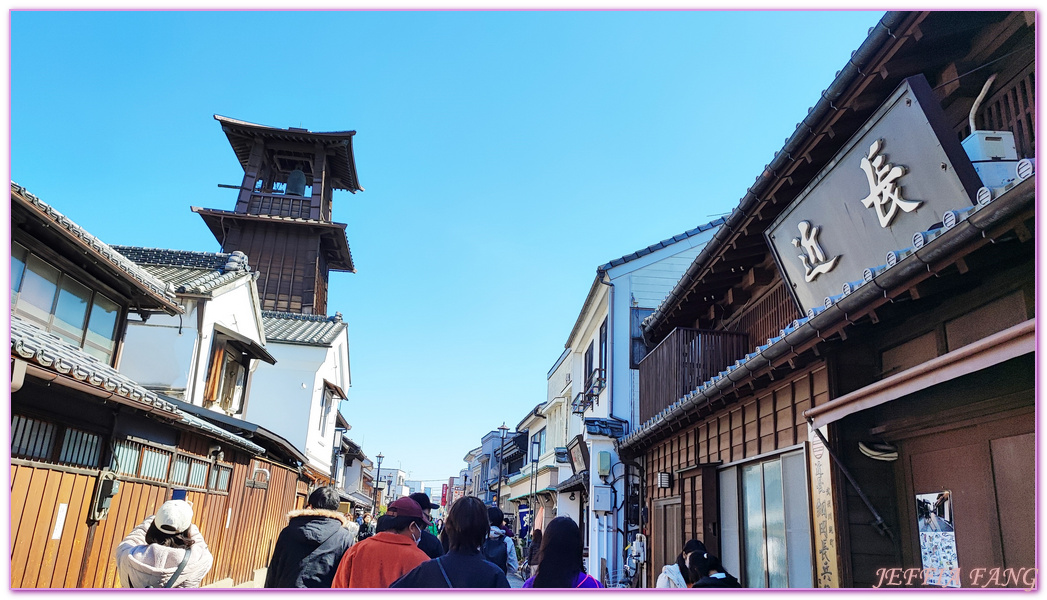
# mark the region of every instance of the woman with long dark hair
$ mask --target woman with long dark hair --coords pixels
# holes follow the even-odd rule
[[[689,588],[693,582],[687,564],[687,558],[694,553],[705,553],[706,549],[703,543],[696,539],[690,539],[684,546],[674,563],[664,566],[656,581],[655,588]]]
[[[480,547],[488,536],[489,526],[487,508],[481,500],[472,496],[466,496],[456,501],[450,508],[441,536],[447,543],[448,553],[423,563],[394,582],[390,587],[397,588],[510,588],[505,574],[498,566],[485,560],[480,551]]]
[[[537,573],[526,581],[523,587],[542,588],[599,588],[604,587],[594,578],[584,572],[582,534],[577,524],[570,517],[562,516],[552,520],[546,528],[539,552],[539,562],[537,566]]]
[[[535,529],[532,535],[532,539],[527,549],[525,556],[525,578],[529,578],[533,573],[540,559],[540,548],[542,541],[542,533],[541,529]]]

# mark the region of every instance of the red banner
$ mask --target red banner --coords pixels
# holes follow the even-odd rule
[[[441,502],[441,506],[447,506],[447,499],[448,485],[444,483],[442,487]]]

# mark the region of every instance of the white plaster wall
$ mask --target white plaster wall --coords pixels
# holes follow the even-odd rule
[[[335,440],[334,429],[339,402],[337,401],[327,416],[325,435],[321,435],[322,402],[325,379],[338,386],[348,394],[350,383],[349,370],[348,339],[345,329],[342,333],[325,353],[321,362],[317,365],[313,382],[312,395],[309,404],[309,413],[304,452],[317,469],[323,469],[322,465],[326,465],[324,472],[328,473]]]
[[[152,389],[166,390],[183,400],[192,372],[199,330],[197,326],[199,305],[196,300],[182,300],[187,309],[181,317],[162,314],[153,314],[146,323],[132,316],[128,321],[118,369],[122,373],[142,385]]]
[[[316,418],[313,414],[313,404],[318,382],[321,390],[323,377],[319,375],[321,366],[327,361],[328,348],[270,342],[266,347],[278,362],[275,366],[263,362],[254,374],[245,419],[261,426],[285,438],[309,457],[314,467],[326,473],[330,468],[330,452],[325,460],[314,464],[306,451],[310,424],[316,427]]]

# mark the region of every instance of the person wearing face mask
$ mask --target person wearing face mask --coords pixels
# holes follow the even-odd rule
[[[439,539],[432,531],[431,526],[422,532],[422,538],[417,546],[431,558],[437,558],[446,553]],[[414,493],[408,497],[418,502],[423,511],[424,515],[431,521],[431,510],[438,507],[433,505],[428,495],[424,493]]]
[[[387,509],[388,527],[373,536],[359,542],[347,550],[340,560],[331,588],[385,588],[429,558],[425,553],[417,547],[423,532],[428,525],[428,520],[417,502],[407,496],[391,502]]]
[[[510,584],[501,568],[485,560],[478,549],[487,538],[489,530],[489,522],[486,505],[479,499],[471,495],[456,500],[448,512],[447,521],[443,533],[448,542],[449,552],[435,559],[425,562],[392,584],[392,588],[509,588]]]

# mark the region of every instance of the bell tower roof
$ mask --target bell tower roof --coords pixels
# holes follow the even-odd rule
[[[360,185],[358,180],[352,143],[356,131],[320,132],[311,132],[306,129],[292,127],[284,129],[257,124],[218,115],[213,116],[220,123],[242,167],[247,171],[255,140],[261,138],[267,142],[267,146],[278,147],[282,144],[286,144],[288,148],[321,145],[326,148],[331,187],[335,189],[347,190],[352,193],[365,190]],[[290,154],[285,157],[277,155],[277,160],[286,160],[287,164],[282,166],[289,171],[293,169],[296,158]]]

